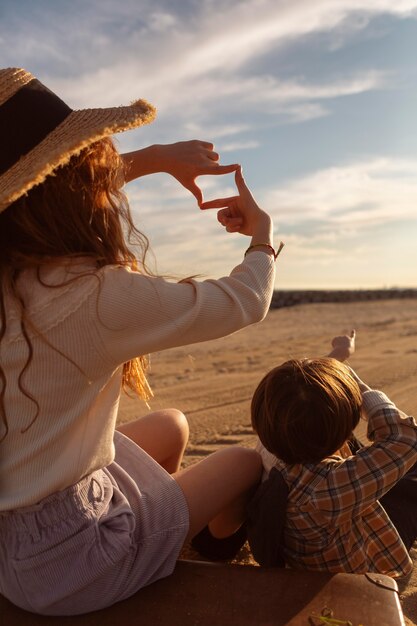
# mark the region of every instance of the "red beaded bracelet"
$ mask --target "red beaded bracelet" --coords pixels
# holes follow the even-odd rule
[[[281,241],[279,247],[277,251],[276,252],[273,246],[268,243],[262,243],[252,244],[246,251],[244,255],[245,257],[249,251],[255,248],[260,247],[265,247],[269,249],[272,253],[275,261],[283,248],[285,244]]]

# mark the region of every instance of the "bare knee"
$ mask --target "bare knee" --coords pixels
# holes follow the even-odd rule
[[[255,476],[260,478],[262,470],[262,459],[258,452],[254,449],[237,446],[234,446],[220,451],[216,454],[220,454],[224,455],[226,463],[244,473]]]
[[[166,409],[150,413],[136,420],[118,427],[121,432],[131,439],[144,450],[168,471],[171,473],[178,471],[181,463],[183,454],[188,441],[189,431],[188,423],[185,416],[181,411],[174,409]]]
[[[187,444],[189,436],[189,425],[186,416],[179,410],[171,408],[172,409],[165,409],[162,413],[162,419],[164,422],[163,426],[169,431],[170,438],[173,443],[175,442],[179,447],[184,449]]]

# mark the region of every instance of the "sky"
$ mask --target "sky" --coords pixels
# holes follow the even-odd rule
[[[25,67],[74,108],[124,105],[142,96],[158,107],[157,120],[149,126],[116,136],[121,152],[155,144],[197,139],[214,142],[223,164],[241,162],[245,178],[258,203],[274,217],[276,245],[282,239],[286,245],[277,262],[276,289],[349,289],[417,286],[417,0],[195,0],[0,0],[0,55],[2,67]],[[249,241],[240,234],[227,234],[217,222],[215,211],[199,211],[194,198],[167,174],[156,174],[130,183],[126,188],[136,224],[150,239],[157,271],[180,277],[197,274],[208,278],[226,275],[240,261]],[[235,194],[233,176],[199,178],[206,199]]]

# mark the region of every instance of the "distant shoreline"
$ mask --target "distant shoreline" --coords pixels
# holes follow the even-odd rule
[[[278,290],[274,291],[270,308],[274,309],[310,303],[328,303],[351,302],[381,300],[404,299],[417,298],[417,288],[389,288],[385,289],[363,289],[341,290]]]

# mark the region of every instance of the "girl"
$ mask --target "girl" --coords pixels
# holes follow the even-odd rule
[[[333,341],[333,350],[327,358],[291,360],[270,371],[255,389],[251,407],[252,424],[260,439],[259,450],[269,477],[262,485],[250,506],[248,535],[255,557],[263,565],[288,565],[293,567],[334,572],[366,573],[370,571],[397,577],[409,574],[413,564],[408,553],[417,536],[417,485],[413,467],[417,460],[417,427],[414,419],[401,413],[383,392],[370,389],[349,367],[341,363],[353,352],[355,335],[353,330],[350,336],[336,337]],[[367,437],[372,443],[362,447],[356,445],[357,452],[353,455],[349,446],[352,435],[362,417],[368,421]]]
[[[151,394],[146,378],[146,353],[219,337],[261,320],[267,313],[273,289],[275,253],[272,246],[272,220],[254,201],[237,166],[220,166],[212,145],[199,142],[154,147],[120,157],[108,135],[151,122],[156,112],[142,99],[127,107],[74,111],[24,69],[0,70],[0,126],[2,138],[0,176],[0,592],[23,609],[50,615],[76,614],[103,608],[136,592],[139,588],[171,573],[184,542],[198,534],[209,522],[212,535],[220,539],[235,535],[243,521],[246,502],[261,473],[261,459],[255,451],[236,447],[220,451],[184,471],[179,469],[189,430],[184,415],[173,409],[150,414],[115,431],[120,388],[130,389],[146,400]],[[148,274],[145,262],[148,240],[135,229],[120,184],[125,180],[155,171],[169,171],[203,202],[194,178],[201,173],[220,173],[235,170],[238,196],[205,204],[202,208],[219,206],[218,219],[228,232],[239,232],[252,238],[248,253],[228,277],[200,282],[191,279],[175,284]],[[127,243],[138,245],[139,259],[134,256]]]

